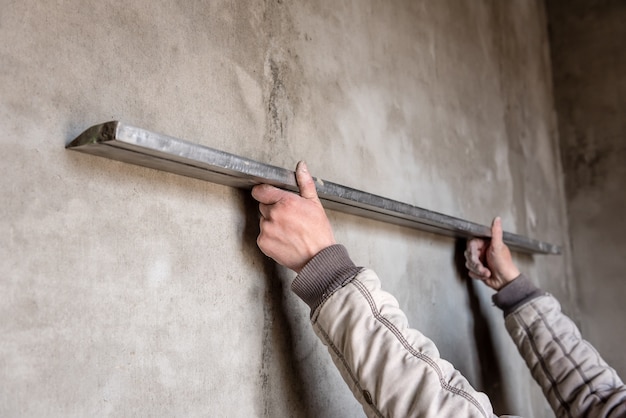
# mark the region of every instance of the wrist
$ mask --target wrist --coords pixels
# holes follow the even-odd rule
[[[323,249],[308,262],[302,269],[294,280],[291,286],[293,292],[303,300],[314,311],[320,303],[334,291],[362,269],[354,265],[347,251],[343,245],[335,244]]]
[[[492,298],[495,305],[502,309],[505,316],[512,312],[518,307],[535,298],[544,294],[544,292],[538,287],[533,284],[528,277],[520,273],[519,275],[499,289],[498,293],[494,294]]]
[[[503,278],[506,283],[507,284],[511,282],[520,276],[520,271],[514,266],[505,271],[503,274]]]

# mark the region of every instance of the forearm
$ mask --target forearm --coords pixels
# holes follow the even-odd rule
[[[503,307],[510,311],[505,319],[506,327],[526,362],[534,378],[538,382],[557,416],[576,417],[583,416],[614,417],[626,415],[626,388],[613,369],[606,364],[594,348],[582,338],[580,332],[572,321],[562,313],[558,300],[542,292],[532,291],[532,286],[517,282],[519,287],[526,290],[526,300],[514,306]],[[509,293],[507,298],[511,303],[516,301],[510,295],[512,288],[506,289]],[[529,282],[527,278],[521,277],[523,281]],[[494,300],[498,305],[498,295]]]
[[[344,262],[337,280],[322,277],[322,282],[333,283],[325,291],[308,293],[304,298],[313,308],[312,321],[315,332],[325,344],[344,379],[363,406],[368,416],[473,417],[492,417],[492,408],[486,396],[474,390],[464,377],[449,363],[441,358],[433,342],[418,331],[409,328],[407,319],[393,296],[381,290],[379,279],[373,271],[359,269]],[[306,267],[294,283],[294,291],[299,294],[300,289],[311,289],[315,287],[301,282],[310,278]],[[351,273],[350,277],[344,277],[347,270]]]

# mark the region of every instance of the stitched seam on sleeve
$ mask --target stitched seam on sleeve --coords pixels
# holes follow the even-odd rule
[[[341,362],[348,373],[354,384],[362,395],[363,389],[358,380],[358,379],[350,367],[338,348],[334,345],[331,339],[327,333],[322,328],[318,326],[318,330],[323,336],[326,343],[333,351],[337,357]],[[385,416],[376,408],[374,404],[367,404],[375,411],[376,415],[382,418]]]
[[[569,417],[572,417],[569,405],[565,402],[560,393],[557,386],[555,378],[551,375],[543,357],[539,354],[539,350],[532,336],[530,329],[528,325],[520,314],[517,312],[512,314],[521,324],[535,356],[538,360],[545,375],[548,379],[550,381],[552,390],[555,394],[555,395],[561,406],[565,411]],[[533,301],[528,304],[535,309]]]
[[[431,358],[415,349],[404,337],[394,324],[380,314],[376,308],[376,305],[368,289],[360,281],[356,280],[351,282],[360,292],[365,298],[370,306],[371,311],[375,319],[391,331],[405,349],[416,358],[425,362],[433,369],[438,376],[441,388],[452,393],[460,396],[464,398],[476,407],[483,416],[488,417],[480,402],[471,395],[465,391],[448,384],[445,379],[443,371],[439,367]]]
[[[336,288],[324,295],[317,308],[311,311],[311,320],[313,323],[317,323],[317,318],[319,317],[320,307],[337,291],[342,287],[346,286],[349,282],[353,280],[361,273],[366,269],[362,268],[353,275],[348,277]]]
[[[591,381],[584,372],[581,368],[581,364],[577,363],[573,358],[570,353],[566,353],[565,347],[563,346],[561,341],[556,335],[552,327],[550,327],[547,320],[542,312],[536,308],[534,304],[531,304],[531,306],[544,323],[549,331],[553,339],[557,344],[565,356],[574,367],[574,369],[580,376],[582,380],[584,385],[588,387],[589,392],[590,396],[596,396],[600,402],[605,403],[607,400],[598,393],[597,389],[594,389]]]

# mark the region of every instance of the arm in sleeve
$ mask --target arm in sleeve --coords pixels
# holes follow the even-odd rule
[[[335,245],[324,250],[309,262],[294,281],[292,288],[312,309],[311,319],[315,332],[327,347],[336,366],[369,417],[493,417],[492,407],[486,395],[474,390],[466,379],[448,362],[442,359],[434,343],[417,330],[409,328],[407,319],[393,296],[381,289],[380,281],[373,271],[355,267],[343,246]]]
[[[560,305],[554,297],[541,291],[531,283],[529,279],[522,275],[501,290],[494,298],[495,304],[504,310],[506,327],[533,376],[542,388],[544,394],[558,417],[626,417],[626,387],[612,368],[607,365],[590,343],[584,340],[575,324],[567,316],[562,313]]]

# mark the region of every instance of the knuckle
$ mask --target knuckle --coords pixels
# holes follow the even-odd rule
[[[290,193],[286,195],[277,203],[280,203],[284,208],[289,209],[293,208],[293,207],[296,202],[296,197],[294,194]]]

